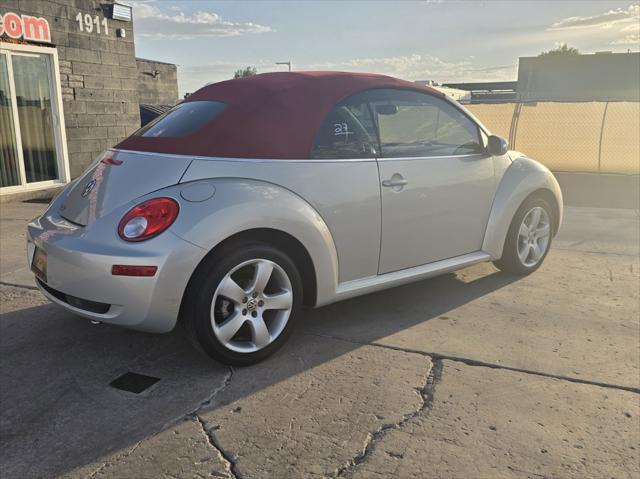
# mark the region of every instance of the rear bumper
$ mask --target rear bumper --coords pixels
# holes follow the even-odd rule
[[[29,223],[27,235],[27,260],[30,268],[36,245],[47,253],[47,274],[46,285],[37,281],[39,289],[51,301],[78,315],[94,320],[139,330],[158,333],[171,331],[176,323],[183,294],[190,277],[206,251],[185,241],[168,231],[144,243],[128,243],[120,239],[107,217],[103,218],[89,227],[82,227],[68,222],[51,210]],[[158,266],[158,271],[154,277],[138,277],[112,276],[111,269],[114,264]],[[105,219],[106,227],[98,226]]]

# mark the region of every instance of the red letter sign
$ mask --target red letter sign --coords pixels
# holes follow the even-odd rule
[[[51,41],[49,25],[46,19],[24,15],[22,16],[23,26],[23,35],[25,40],[50,43]]]
[[[9,38],[18,39],[23,38],[24,40],[45,43],[51,43],[51,35],[48,21],[44,18],[27,15],[20,16],[12,12],[7,12],[4,16],[0,15],[0,35],[6,34]]]
[[[20,17],[14,13],[10,12],[4,15],[4,29],[6,34],[11,38],[18,39],[22,37],[22,22]]]

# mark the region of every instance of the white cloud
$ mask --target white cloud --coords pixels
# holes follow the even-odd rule
[[[631,24],[619,30],[625,35],[611,42],[612,45],[635,45],[636,47],[640,46],[640,21],[637,23]]]
[[[640,34],[636,33],[632,34],[626,35],[622,37],[611,42],[611,45],[635,45],[636,47],[640,46]]]
[[[640,29],[640,5],[635,5],[631,4],[626,9],[620,8],[607,11],[597,15],[589,16],[577,16],[565,18],[552,24],[546,31],[564,32],[568,35],[570,31],[572,36],[590,36],[597,35],[605,42],[602,44],[619,45],[640,45],[640,35],[637,33]]]
[[[602,29],[611,28],[618,24],[638,23],[640,20],[640,5],[631,5],[626,9],[620,8],[608,11],[598,15],[579,17],[581,16],[568,17],[552,24],[549,30],[580,29]]]
[[[625,27],[620,30],[622,32],[639,32],[640,30],[640,18],[638,22],[638,23],[631,24]]]
[[[181,11],[169,14],[162,11],[151,2],[137,2],[133,4],[136,30],[136,36],[163,38],[185,39],[212,36],[222,37],[235,36],[250,33],[262,33],[274,31],[271,27],[249,22],[234,22],[226,20],[214,12],[198,11],[189,15]],[[169,9],[175,11],[175,6]]]

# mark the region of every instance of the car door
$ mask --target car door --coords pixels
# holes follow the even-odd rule
[[[485,153],[484,142],[479,128],[461,109],[446,99],[418,91],[385,89],[370,91],[370,107],[379,130],[380,152],[378,163],[381,185],[381,248],[379,264],[379,274],[400,270],[477,251],[481,248],[495,190],[493,158]]]
[[[356,93],[340,102],[328,113],[318,131],[310,153],[310,160],[303,165],[291,188],[310,202],[322,216],[331,231],[336,247],[339,264],[339,281],[344,282],[377,275],[378,269],[381,221],[379,175],[377,164],[377,131],[372,118],[365,94]]]

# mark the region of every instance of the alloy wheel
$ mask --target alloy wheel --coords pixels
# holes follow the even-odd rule
[[[523,265],[530,268],[538,264],[544,256],[549,245],[551,232],[550,220],[547,212],[543,207],[537,206],[529,211],[524,217],[519,229],[517,245],[518,251],[518,257]]]
[[[264,259],[252,259],[239,264],[226,274],[218,286],[213,296],[211,306],[211,323],[215,335],[222,345],[234,352],[249,353],[263,349],[274,341],[283,331],[287,323],[293,307],[293,293],[290,279],[282,267],[271,261]]]

